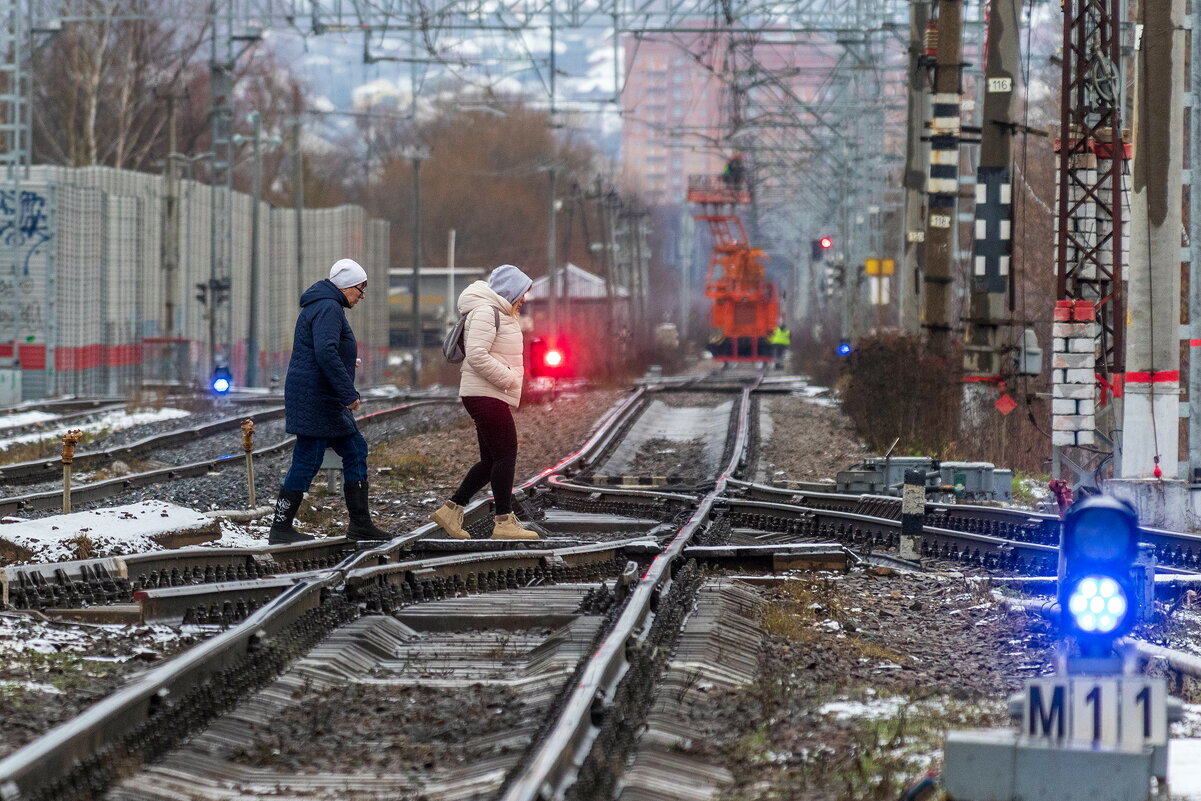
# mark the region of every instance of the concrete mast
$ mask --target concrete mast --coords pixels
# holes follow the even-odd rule
[[[1019,90],[1020,32],[1017,0],[991,0],[989,7],[985,96],[983,106],[980,158],[977,179],[977,222],[976,251],[970,288],[969,325],[964,355],[965,373],[993,378],[1002,374],[1000,328],[1004,321],[1009,283],[1008,229],[1011,223],[1010,169],[1014,121],[1014,98]]]
[[[960,109],[962,60],[962,32],[963,0],[938,0],[938,40],[934,81],[933,116],[929,136],[931,144],[929,184],[929,205],[925,238],[924,319],[928,349],[933,355],[950,356],[952,325],[953,246],[958,192],[959,143],[961,131]]]
[[[904,259],[899,278],[898,301],[900,326],[906,335],[915,336],[920,332],[921,306],[921,273],[920,264],[925,234],[923,223],[925,200],[924,193],[928,169],[926,148],[921,139],[929,111],[926,73],[925,40],[929,9],[928,0],[910,0],[910,48],[908,64],[908,128],[906,148],[906,162],[903,180],[905,195]]]
[[[1184,0],[1158,0],[1140,3],[1141,44],[1136,55],[1133,148],[1133,186],[1130,257],[1128,267],[1128,317],[1120,476],[1127,478],[1154,476],[1159,467],[1166,478],[1178,478],[1178,464],[1181,271],[1184,47]]]

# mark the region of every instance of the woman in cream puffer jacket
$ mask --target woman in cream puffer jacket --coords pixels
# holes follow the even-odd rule
[[[469,538],[462,526],[464,508],[474,494],[490,482],[495,502],[493,539],[538,539],[538,533],[521,527],[512,511],[512,493],[518,440],[511,410],[519,405],[524,374],[523,361],[523,338],[517,314],[532,281],[517,267],[506,264],[496,268],[485,281],[475,281],[458,298],[458,311],[467,316],[464,331],[465,358],[461,366],[460,398],[475,424],[480,458],[470,469],[454,495],[430,517],[453,538]]]
[[[484,281],[479,279],[466,288],[458,299],[458,313],[467,315],[464,336],[465,357],[461,366],[460,397],[489,397],[502,400],[515,409],[519,404],[523,379],[523,337],[518,317],[518,308],[524,299],[524,290],[514,303],[497,292]]]

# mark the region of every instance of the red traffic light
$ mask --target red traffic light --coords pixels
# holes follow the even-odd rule
[[[563,362],[563,356],[561,352],[557,350],[552,349],[546,351],[543,357],[544,364],[548,367],[559,367]]]
[[[827,249],[831,248],[833,244],[833,240],[829,236],[825,236],[820,238],[819,242],[821,249]]]

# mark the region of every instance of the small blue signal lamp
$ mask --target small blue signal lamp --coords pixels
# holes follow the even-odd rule
[[[1135,510],[1123,501],[1107,496],[1091,496],[1081,500],[1070,509],[1064,519],[1061,546],[1063,565],[1059,590],[1063,632],[1076,638],[1084,651],[1099,654],[1110,651],[1113,641],[1129,632],[1139,618],[1137,580],[1134,572],[1139,546],[1139,528]]]
[[[232,385],[232,374],[227,366],[219,365],[214,368],[210,384],[212,391],[219,395],[224,395],[228,393]]]
[[[852,353],[852,347],[849,343],[844,341],[839,344],[836,349],[837,356],[846,357]]]

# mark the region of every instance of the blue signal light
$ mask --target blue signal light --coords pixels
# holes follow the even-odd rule
[[[1061,620],[1064,633],[1076,638],[1085,654],[1102,657],[1111,651],[1115,639],[1127,633],[1134,627],[1145,599],[1140,599],[1135,564],[1138,554],[1139,527],[1135,510],[1126,503],[1108,496],[1093,496],[1077,502],[1065,516],[1062,535],[1059,601],[1062,612]]]
[[[213,392],[219,395],[223,395],[229,392],[232,385],[232,376],[228,368],[223,366],[219,366],[214,369],[210,385]]]
[[[1087,576],[1078,580],[1070,590],[1068,606],[1076,625],[1084,633],[1107,634],[1115,630],[1124,621],[1129,605],[1124,588],[1112,578],[1105,576]]]
[[[838,345],[836,349],[837,356],[845,357],[850,355],[852,351],[852,347],[849,343],[843,342]]]

